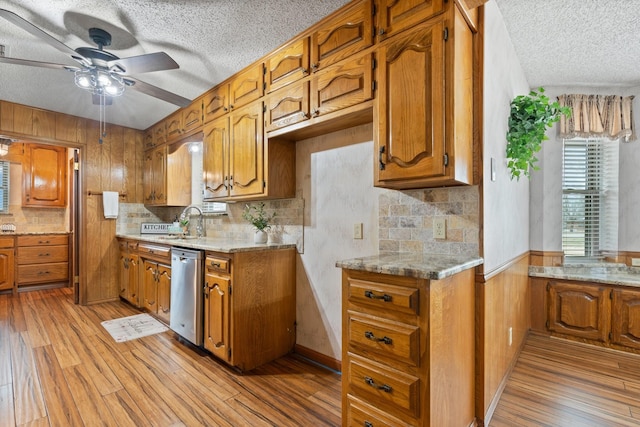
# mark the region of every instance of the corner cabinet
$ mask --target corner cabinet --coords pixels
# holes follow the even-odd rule
[[[204,347],[220,360],[243,371],[248,371],[290,352],[295,344],[295,248],[227,253],[207,252],[205,264],[204,305]]]
[[[374,139],[376,152],[374,171],[374,184],[380,187],[403,189],[448,185],[471,184],[473,177],[473,33],[457,6],[450,3],[447,11],[420,25],[381,42],[377,50],[378,68],[378,92],[374,106]]]
[[[430,280],[344,269],[342,275],[343,326],[342,337],[342,426],[470,426],[474,420],[474,269],[469,269],[442,280]]]
[[[31,143],[25,145],[26,150],[25,163],[23,167],[23,198],[22,203],[23,207],[63,207],[67,205],[66,199],[67,189],[67,166],[68,156],[66,147]]]

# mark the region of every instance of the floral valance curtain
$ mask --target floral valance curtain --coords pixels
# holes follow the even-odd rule
[[[558,97],[560,106],[569,107],[572,113],[570,117],[561,116],[560,125],[560,138],[589,137],[605,137],[611,139],[623,138],[627,142],[636,140],[632,106],[633,96],[624,97],[613,95],[599,95],[565,94]]]

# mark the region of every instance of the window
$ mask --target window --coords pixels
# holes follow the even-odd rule
[[[564,255],[569,261],[574,257],[581,259],[602,259],[607,252],[617,252],[618,240],[618,191],[619,145],[617,141],[585,139],[571,139],[563,142],[562,208],[562,243]]]
[[[10,162],[6,161],[0,161],[0,213],[9,213],[9,188],[10,166]]]

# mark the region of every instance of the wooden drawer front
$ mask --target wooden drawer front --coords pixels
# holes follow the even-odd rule
[[[13,248],[14,246],[14,238],[12,237],[0,237],[0,248]]]
[[[270,95],[266,103],[266,113],[265,122],[267,132],[303,121],[309,119],[309,82],[303,82],[291,85]]]
[[[381,313],[388,311],[393,311],[415,315],[419,315],[419,290],[415,288],[403,287],[350,278],[349,277],[348,290],[348,297],[350,302],[360,304],[364,304],[382,309]]]
[[[348,395],[346,413],[347,426],[387,427],[411,427],[413,424],[408,424],[389,415],[381,411],[374,407],[364,403],[351,395]]]
[[[215,272],[230,273],[230,261],[229,259],[210,256],[206,256],[205,267],[208,272]]]
[[[18,264],[34,264],[51,263],[64,262],[68,261],[68,245],[62,246],[18,247]]]
[[[313,118],[336,111],[373,99],[372,80],[372,55],[368,54],[358,58],[341,63],[331,67],[325,71],[316,75],[312,80],[311,95],[311,114]]]
[[[358,353],[362,354],[370,351],[386,357],[390,357],[413,366],[419,366],[419,327],[365,317],[361,317],[353,312],[349,312],[348,338],[351,346],[364,351]]]
[[[43,264],[31,265],[18,265],[18,282],[21,284],[64,281],[68,280],[68,262],[62,263]]]
[[[381,405],[390,406],[390,412],[400,410],[416,418],[420,417],[420,386],[420,380],[416,377],[394,370],[388,369],[381,365],[369,363],[365,361],[349,357],[348,380],[350,387],[350,391],[368,401],[379,401]]]
[[[294,41],[290,45],[286,46],[267,58],[265,63],[266,71],[266,91],[271,92],[306,76],[309,74],[309,39],[305,37]]]
[[[138,247],[138,253],[143,254],[152,255],[156,257],[160,257],[169,258],[171,252],[170,247],[159,246],[144,244],[140,244]]]
[[[68,235],[23,235],[17,237],[17,246],[30,246],[53,245],[68,245]]]

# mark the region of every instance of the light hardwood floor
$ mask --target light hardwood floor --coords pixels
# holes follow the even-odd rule
[[[640,426],[640,355],[626,353],[564,340],[531,334],[524,347],[508,380],[490,423],[491,427],[532,427],[536,426],[575,427]]]
[[[287,356],[248,373],[241,374],[179,342],[171,331],[123,343],[116,343],[100,325],[101,321],[136,314],[138,310],[119,302],[87,306],[74,305],[69,288],[22,293],[17,296],[0,295],[0,426],[73,426],[92,425],[123,426],[337,426],[341,423],[340,396],[340,375],[293,356]]]

